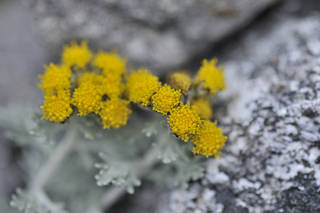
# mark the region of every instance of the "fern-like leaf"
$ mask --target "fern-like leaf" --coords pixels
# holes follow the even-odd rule
[[[134,170],[135,166],[132,162],[128,161],[115,160],[115,159],[108,156],[107,154],[103,153],[99,153],[99,155],[104,162],[102,163],[98,163],[94,166],[99,169],[99,173],[95,176],[96,181],[98,186],[105,186],[111,184],[122,187],[126,188],[127,192],[131,194],[134,193],[134,187],[139,186],[140,186],[141,182],[138,178]]]

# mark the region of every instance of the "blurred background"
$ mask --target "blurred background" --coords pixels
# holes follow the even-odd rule
[[[57,63],[64,43],[74,40],[86,39],[92,49],[117,50],[121,55],[129,57],[130,67],[136,67],[141,66],[149,68],[158,75],[164,76],[166,72],[177,69],[187,69],[194,72],[203,58],[218,57],[221,63],[236,57],[244,57],[252,54],[247,48],[246,42],[251,39],[261,38],[274,28],[290,20],[300,19],[318,14],[320,10],[320,1],[314,0],[121,0],[98,0],[94,1],[76,0],[0,0],[0,107],[8,107],[16,105],[39,108],[42,101],[42,96],[37,86],[38,76],[43,70],[43,65],[52,61]],[[0,130],[0,202],[7,202],[14,189],[18,186],[23,187],[23,172],[19,167],[19,149],[3,138],[3,131]],[[252,58],[252,63],[259,63],[259,57],[269,54],[262,45],[255,57]],[[283,31],[281,40],[285,39],[287,35]]]

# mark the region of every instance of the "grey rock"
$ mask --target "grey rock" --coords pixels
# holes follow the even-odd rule
[[[16,0],[11,1],[4,1],[0,2],[0,65],[0,105],[2,106],[23,104],[24,105],[39,106],[41,99],[41,94],[39,90],[36,86],[39,80],[37,75],[43,69],[43,65],[45,62],[45,53],[33,31],[31,22],[31,18],[26,7]]]
[[[41,102],[41,94],[36,85],[38,81],[37,74],[41,71],[43,63],[45,63],[45,55],[36,37],[33,33],[31,26],[30,17],[26,8],[18,0],[12,0],[8,1],[0,1],[0,78],[0,107],[21,106],[32,106],[38,109]],[[10,196],[15,188],[22,183],[25,173],[18,168],[18,163],[13,161],[19,161],[19,150],[14,146],[12,142],[7,140],[1,128],[0,131],[0,206],[1,212],[16,212],[9,208],[9,204]]]
[[[54,53],[59,52],[63,43],[75,39],[87,39],[95,49],[101,48],[106,50],[117,49],[119,53],[129,58],[133,65],[148,67],[158,70],[167,70],[185,63],[191,58],[206,50],[211,45],[250,22],[262,11],[271,5],[281,0],[212,0],[125,0],[121,1],[111,0],[85,1],[67,0],[28,0],[34,18],[36,27],[48,49]],[[317,53],[317,48],[311,48],[313,52]]]
[[[232,50],[239,54],[234,54],[224,63],[227,69],[227,91],[220,97],[220,101],[226,101],[228,108],[224,116],[218,113],[221,128],[228,136],[228,141],[223,151],[220,159],[211,159],[208,163],[205,177],[199,182],[191,184],[190,188],[183,190],[174,190],[168,195],[169,199],[167,206],[170,212],[250,212],[254,213],[267,212],[288,212],[293,213],[308,212],[313,213],[320,212],[320,124],[320,100],[318,84],[320,80],[319,61],[317,50],[317,46],[320,40],[320,15],[316,15],[306,18],[279,17],[275,25],[267,27],[268,33],[261,36],[261,27],[254,30],[239,41],[240,45]],[[207,200],[203,198],[207,190],[211,195]]]

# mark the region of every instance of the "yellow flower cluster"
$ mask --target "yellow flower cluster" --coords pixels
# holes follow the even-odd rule
[[[50,96],[45,96],[44,99],[44,105],[40,107],[43,111],[43,118],[51,121],[59,123],[64,121],[72,112],[73,111],[70,105],[70,98],[62,96],[59,96],[54,95]]]
[[[52,63],[48,66],[45,66],[45,73],[42,75],[38,75],[41,80],[41,81],[38,86],[41,88],[46,95],[54,95],[58,93],[58,91],[65,90],[69,90],[71,87],[70,79],[71,75],[71,71],[68,67],[63,65],[59,66],[56,65]]]
[[[168,118],[168,121],[170,129],[180,138],[184,141],[186,142],[189,140],[190,136],[196,134],[200,126],[201,121],[199,116],[196,112],[196,111],[191,108],[190,105],[181,105],[172,110],[171,113]]]
[[[217,59],[213,59],[209,61],[208,60],[204,60],[196,78],[196,84],[204,83],[202,84],[203,88],[208,89],[208,91],[212,94],[214,94],[221,90],[225,89],[225,85],[224,72],[223,68],[221,66],[217,66]]]
[[[185,72],[180,71],[176,71],[178,72],[175,72],[169,76],[169,84],[174,88],[182,91],[184,95],[187,95],[190,87],[192,84],[192,80],[189,74]]]
[[[113,52],[107,53],[103,51],[99,51],[95,57],[94,62],[93,60],[93,65],[101,69],[102,70],[104,75],[107,76],[112,76],[119,77],[125,73],[126,69],[126,60],[122,59],[117,53]]]
[[[62,55],[62,65],[57,65],[51,64],[45,68],[45,73],[39,76],[41,81],[38,86],[43,90],[45,96],[44,105],[41,107],[43,111],[43,118],[58,123],[65,121],[73,112],[71,105],[76,109],[78,116],[84,116],[93,113],[99,115],[104,128],[119,128],[127,124],[131,112],[129,101],[122,99],[124,88],[123,76],[125,71],[126,61],[114,52],[109,53],[101,51],[94,56],[84,40],[79,46],[75,41],[69,45],[65,45]],[[71,88],[74,88],[72,92],[72,97],[70,97],[71,92]]]
[[[156,76],[152,75],[147,69],[140,69],[136,72],[133,72],[128,75],[126,79],[127,94],[130,101],[137,104],[141,104],[143,106],[149,106],[151,103],[151,97],[160,89],[161,85],[161,84]]]
[[[170,75],[168,81],[171,86],[182,91],[186,98],[187,105],[181,103],[178,107],[173,108],[168,117],[169,128],[181,139],[186,142],[191,138],[191,142],[194,144],[193,153],[203,155],[207,157],[210,156],[219,156],[219,151],[224,145],[227,137],[223,135],[221,129],[216,126],[216,122],[212,123],[210,120],[213,115],[212,109],[210,101],[210,96],[215,94],[219,91],[225,89],[224,71],[222,67],[217,65],[217,59],[209,60],[204,60],[194,80],[185,72],[177,72]]]
[[[186,142],[190,139],[194,146],[193,153],[208,156],[218,156],[219,151],[223,146],[226,140],[220,129],[216,127],[216,123],[209,122],[213,115],[210,102],[210,95],[215,94],[216,92],[225,88],[224,78],[222,68],[216,66],[216,58],[208,62],[205,60],[194,80],[185,72],[178,71],[170,75],[168,79],[169,85],[162,86],[157,77],[153,75],[145,69],[141,69],[136,72],[132,72],[126,79],[127,94],[130,101],[137,104],[147,107],[168,117],[167,118],[169,127],[174,134],[182,140]]]
[[[101,88],[97,85],[88,81],[89,82],[83,82],[79,87],[74,90],[72,99],[71,103],[75,106],[77,107],[79,116],[84,116],[89,114],[90,113],[98,113],[101,108],[102,102],[102,93]]]
[[[80,75],[77,79],[77,83],[79,87],[80,86],[86,83],[88,83],[96,85],[102,84],[101,83],[103,79],[103,76],[94,72],[84,72],[84,73]]]
[[[115,79],[109,76],[103,78],[101,83],[102,85],[102,91],[107,97],[112,98],[118,97],[121,96],[124,91],[125,87],[125,85],[121,82],[121,78],[117,78]]]
[[[186,72],[179,71],[169,75],[168,84],[162,85],[158,78],[146,69],[139,69],[126,74],[126,59],[122,58],[115,52],[108,52],[100,51],[96,54],[92,53],[84,40],[79,46],[75,41],[65,46],[62,55],[62,65],[51,64],[45,68],[45,73],[39,76],[40,80],[39,86],[44,92],[44,103],[41,107],[43,111],[43,118],[57,123],[64,122],[75,110],[78,116],[85,116],[89,114],[94,114],[100,117],[103,128],[119,128],[126,125],[131,113],[130,102],[149,108],[166,116],[169,128],[177,137],[186,142],[190,141],[194,144],[193,153],[208,156],[219,156],[219,150],[224,146],[226,139],[222,132],[211,119],[213,114],[211,109],[210,96],[225,88],[223,68],[217,65],[217,60],[204,61],[197,75],[193,78]]]
[[[77,43],[78,42],[72,41],[70,45],[65,45],[64,48],[62,55],[62,63],[70,67],[75,65],[82,69],[83,68],[86,66],[91,59],[92,57],[92,53],[88,47],[87,42],[83,40],[79,46]]]
[[[128,119],[132,111],[129,107],[129,101],[120,99],[118,98],[113,98],[115,99],[108,100],[104,103],[103,104],[101,110],[99,114],[101,118],[103,127],[106,128],[119,128],[125,125],[126,125]]]
[[[199,154],[203,155],[207,157],[212,155],[216,157],[219,157],[219,151],[224,145],[227,138],[228,137],[224,136],[220,128],[216,127],[216,122],[212,122],[207,120],[205,120],[202,125],[198,132],[192,138],[192,142],[196,145],[193,149],[193,153],[195,154]]]
[[[49,66],[45,66],[45,73],[42,75],[38,75],[41,80],[38,86],[43,91],[44,95],[44,103],[41,107],[44,113],[42,118],[55,122],[63,122],[67,118],[68,118],[73,111],[70,105],[70,94],[71,82],[70,84],[71,71],[68,67],[63,65],[59,66],[55,65],[51,63]]]
[[[156,94],[155,93],[152,97],[153,110],[154,110],[161,113],[166,115],[167,114],[175,107],[180,103],[181,92],[171,88],[170,86],[166,85],[162,87],[161,87]]]
[[[165,115],[169,114],[168,119],[169,126],[172,132],[178,136],[178,137],[187,142],[191,135],[195,134],[201,123],[200,118],[196,111],[188,105],[183,104],[180,99],[182,94],[180,90],[173,89],[168,85],[161,86],[161,84],[156,76],[152,75],[147,69],[141,69],[136,72],[132,72],[126,79],[127,80],[126,84],[128,96],[129,100],[134,103],[139,104],[145,107],[149,107],[154,110]]]

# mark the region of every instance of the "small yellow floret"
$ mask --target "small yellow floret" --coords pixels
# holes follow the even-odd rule
[[[200,118],[196,112],[192,109],[191,109],[190,105],[180,105],[172,110],[171,113],[168,118],[169,128],[170,126],[171,131],[184,141],[187,142],[192,135],[196,134],[199,128],[201,123]]]
[[[99,68],[102,69],[104,75],[106,76],[113,75],[120,76],[125,72],[126,68],[126,60],[122,58],[115,52],[110,52],[108,53],[103,51],[99,51],[95,57],[95,58],[92,64]]]
[[[71,85],[70,80],[71,72],[69,68],[65,66],[58,66],[52,63],[48,66],[45,66],[45,72],[43,75],[39,75],[39,77],[41,81],[38,86],[41,88],[46,95],[56,95],[59,89],[60,90],[66,90],[70,89]]]
[[[129,101],[116,98],[108,100],[107,101],[103,103],[101,110],[99,113],[102,122],[103,128],[119,128],[126,125],[129,117],[132,111],[129,107]]]
[[[192,83],[192,80],[189,74],[185,72],[176,72],[172,74],[171,74],[169,78],[169,83],[172,87],[176,89],[180,89],[185,95],[187,94]]]
[[[83,83],[83,84],[74,90],[73,97],[71,103],[75,106],[77,107],[79,116],[83,116],[93,112],[97,113],[100,109],[102,104],[102,97],[101,86],[96,85],[91,83]]]
[[[169,112],[176,106],[180,103],[181,92],[171,88],[170,86],[166,85],[162,87],[161,87],[158,92],[154,95],[152,97],[153,110],[154,110],[161,113],[166,115]]]
[[[84,68],[88,62],[89,62],[92,57],[92,53],[88,47],[88,46],[86,41],[82,41],[80,45],[76,44],[78,43],[74,41],[72,41],[70,45],[65,45],[63,50],[62,57],[62,63],[70,67],[70,66],[75,65],[80,68]]]
[[[127,85],[126,83],[127,89],[127,91],[129,100],[137,104],[141,104],[143,106],[147,106],[151,104],[150,100],[152,95],[156,93],[160,88],[162,84],[158,81],[158,77],[157,77],[153,75],[146,69],[140,69],[136,72],[133,72],[129,75],[126,77]]]
[[[109,99],[110,98],[113,98],[118,97],[123,93],[125,85],[124,87],[124,85],[121,81],[120,79],[115,79],[110,76],[109,76],[102,78],[102,90],[103,94],[107,95]]]
[[[45,119],[54,122],[60,123],[64,121],[68,118],[73,111],[70,105],[70,98],[67,97],[62,95],[62,97],[54,95],[44,96],[44,105],[40,106],[43,111],[43,115],[42,119]]]
[[[80,87],[83,84],[88,83],[97,85],[101,85],[102,84],[103,76],[93,72],[84,72],[84,73],[80,75],[77,79],[77,82]]]
[[[225,83],[224,70],[221,66],[217,66],[217,59],[213,59],[209,61],[207,60],[203,60],[202,65],[200,69],[196,78],[196,84],[198,84],[202,83],[203,88],[208,89],[211,94],[214,94],[221,90],[225,89]]]
[[[227,137],[223,135],[223,134],[220,128],[216,127],[216,122],[204,121],[200,129],[196,135],[192,137],[192,142],[194,143],[195,147],[193,148],[193,152],[194,154],[198,154],[206,156],[206,157],[211,156],[219,157],[219,151],[224,145],[227,139]]]
[[[213,113],[211,108],[210,103],[207,99],[203,98],[199,98],[192,101],[191,104],[192,108],[197,112],[201,119],[208,120],[212,118]]]

